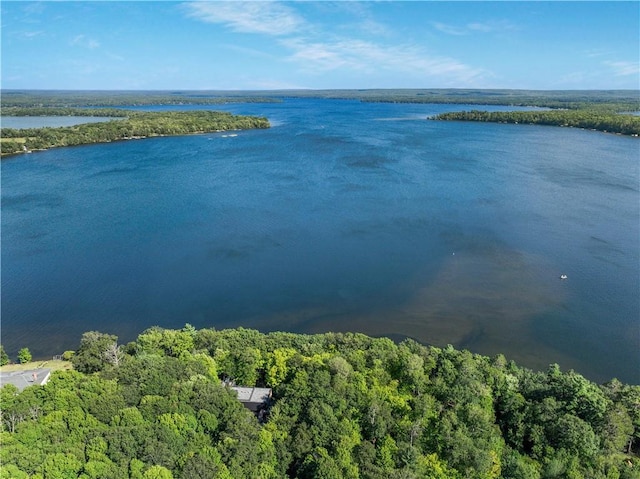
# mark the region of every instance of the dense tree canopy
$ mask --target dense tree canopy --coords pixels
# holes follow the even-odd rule
[[[521,368],[501,356],[490,358],[455,349],[427,347],[410,340],[397,344],[388,339],[352,334],[301,335],[288,333],[262,334],[251,329],[196,330],[187,324],[181,331],[154,327],[142,333],[136,341],[118,349],[116,337],[98,332],[84,333],[73,362],[80,371],[56,372],[46,386],[32,386],[21,392],[9,384],[0,389],[2,419],[1,478],[205,478],[416,478],[441,479],[640,478],[640,388],[614,380],[600,387],[573,371],[562,372],[556,364],[543,373]],[[223,385],[222,379],[234,380],[240,385],[273,387],[273,398],[266,419],[259,420],[235,398],[235,393]]]
[[[126,118],[116,119],[104,122],[79,124],[75,126],[54,128],[50,127],[21,129],[1,128],[2,145],[2,155],[56,147],[108,142],[165,135],[181,135],[229,130],[259,128],[269,128],[269,123],[266,118],[234,115],[225,112],[205,111],[143,112],[120,110],[110,110],[111,116],[126,116]]]
[[[434,120],[448,120],[530,124],[547,125],[581,128],[636,136],[640,135],[640,117],[629,114],[624,114],[590,108],[591,109],[567,110],[546,110],[499,112],[478,111],[478,110],[445,113],[434,116]]]

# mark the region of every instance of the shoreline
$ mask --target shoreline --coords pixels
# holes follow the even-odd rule
[[[129,112],[126,118],[102,122],[84,123],[68,127],[48,127],[17,129],[2,128],[1,158],[37,151],[42,151],[57,147],[77,146],[135,139],[143,139],[161,136],[185,136],[195,134],[202,134],[255,129],[267,129],[271,126],[267,118],[247,115],[235,115],[230,113],[210,110],[194,110],[196,111]]]

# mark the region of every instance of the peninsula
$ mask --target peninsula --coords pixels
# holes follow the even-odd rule
[[[631,114],[624,114],[613,111],[588,108],[580,108],[582,109],[564,110],[505,111],[495,112],[474,110],[443,113],[432,117],[433,120],[446,120],[492,122],[518,124],[532,124],[580,128],[632,136],[640,136],[640,116],[635,116]]]
[[[95,123],[85,123],[68,127],[50,127],[21,129],[1,128],[1,153],[3,157],[9,155],[64,146],[71,146],[159,136],[182,135],[246,129],[269,128],[269,122],[266,118],[260,117],[234,115],[226,112],[210,111],[173,111],[151,112],[111,109],[46,108],[46,114],[56,116],[98,116],[114,117],[113,120]],[[22,115],[28,116],[33,110],[43,114],[42,108],[33,109],[27,108],[16,110]]]

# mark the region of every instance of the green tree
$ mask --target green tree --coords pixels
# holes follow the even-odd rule
[[[22,364],[29,362],[32,360],[32,356],[28,348],[24,347],[19,350],[18,355],[18,361]]]
[[[0,479],[28,479],[29,475],[25,472],[20,470],[16,465],[12,464],[3,464],[0,468]]]
[[[75,353],[75,351],[69,350],[63,353],[61,357],[63,361],[70,361],[73,357]]]
[[[276,387],[286,379],[288,371],[287,362],[289,359],[295,355],[296,351],[291,348],[278,348],[267,354],[265,362],[265,379],[268,386]]]
[[[601,433],[605,449],[612,452],[624,452],[630,441],[634,432],[634,428],[631,418],[622,404],[614,404],[608,412]]]
[[[82,463],[75,455],[68,453],[54,453],[46,456],[46,457],[42,465],[42,473],[43,479],[69,479],[77,477],[82,467]]]
[[[115,345],[117,345],[117,336],[103,333],[95,331],[91,331],[83,333],[79,348],[71,359],[71,361],[75,369],[83,373],[92,373],[103,370],[109,362],[109,355]]]
[[[0,343],[0,366],[3,366],[9,363],[9,357],[5,351],[3,346]]]
[[[188,458],[182,471],[181,479],[201,479],[207,477],[211,477],[217,479],[233,479],[226,466],[222,461],[219,452],[214,448],[208,447]]]
[[[158,465],[154,465],[145,471],[143,475],[143,479],[173,479],[173,475],[170,470],[162,466]]]

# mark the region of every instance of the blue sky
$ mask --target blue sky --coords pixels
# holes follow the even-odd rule
[[[353,1],[323,2],[224,2],[120,1],[76,2],[45,1],[41,2],[1,1],[1,88],[56,89],[223,89],[227,90],[309,88],[482,88],[567,89],[640,89],[640,2],[411,1],[367,2]]]

